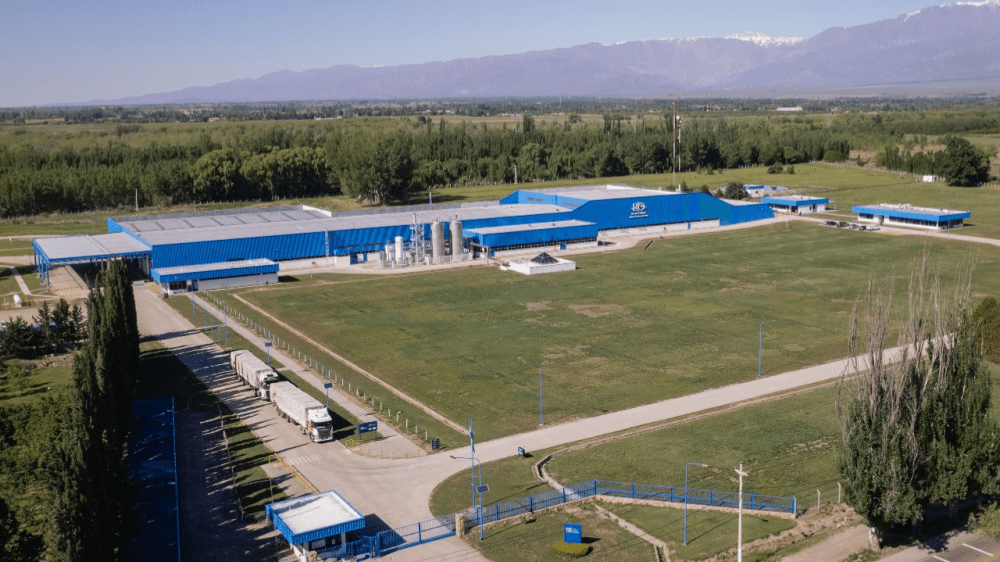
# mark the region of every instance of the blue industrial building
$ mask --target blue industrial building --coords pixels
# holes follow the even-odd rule
[[[161,284],[177,284],[248,275],[273,274],[279,261],[342,258],[335,263],[353,263],[374,259],[397,260],[401,241],[410,247],[427,239],[436,259],[443,248],[450,255],[462,256],[474,252],[595,241],[601,231],[668,225],[683,227],[736,224],[774,217],[767,204],[722,201],[705,193],[678,193],[611,185],[541,190],[518,190],[499,201],[402,207],[333,213],[316,207],[296,206],[108,218],[108,235],[35,239],[36,265],[46,281],[49,269],[60,264],[96,262],[120,258],[135,260],[146,274]],[[254,262],[265,259],[275,263]]]
[[[852,206],[852,212],[857,214],[859,221],[870,222],[878,224],[893,225],[939,230],[947,230],[964,226],[964,220],[971,217],[971,212],[945,209],[918,207],[907,204],[877,204],[871,205]]]
[[[802,195],[777,195],[775,196],[768,196],[761,198],[761,203],[767,205],[773,210],[777,212],[800,214],[807,214],[825,210],[826,206],[829,202],[828,198],[813,197]]]

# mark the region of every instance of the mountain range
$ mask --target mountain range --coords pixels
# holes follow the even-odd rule
[[[783,92],[828,92],[861,87],[906,87],[954,82],[994,87],[1000,83],[1000,0],[988,0],[935,6],[887,20],[851,27],[832,27],[811,38],[772,38],[752,31],[724,38],[656,39],[605,45],[597,43],[516,54],[373,68],[343,65],[297,72],[285,70],[255,78],[94,103],[137,104],[247,102],[306,100],[401,99],[593,96],[607,97],[709,95],[729,97],[776,96]]]

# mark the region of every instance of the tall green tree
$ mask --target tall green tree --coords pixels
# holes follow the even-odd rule
[[[989,156],[977,148],[969,140],[955,136],[950,136],[946,138],[945,159],[941,172],[949,185],[966,187],[979,185],[989,180],[990,174]]]
[[[911,274],[908,299],[910,312],[901,327],[891,324],[893,295],[891,276],[871,276],[867,288],[856,301],[849,340],[851,356],[856,358],[845,372],[837,405],[843,437],[837,465],[846,481],[846,501],[868,522],[874,537],[887,530],[921,522],[925,510],[933,504],[950,505],[967,498],[996,491],[1000,485],[998,470],[1000,427],[991,413],[991,376],[979,352],[978,329],[968,313],[971,267],[957,275],[957,298],[951,302],[942,296],[939,280],[929,277],[926,254]],[[903,348],[894,362],[887,358],[887,337],[898,331]]]

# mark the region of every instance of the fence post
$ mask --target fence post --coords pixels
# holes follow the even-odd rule
[[[562,488],[562,503],[566,503],[566,489],[564,488]]]
[[[675,499],[674,494],[674,487],[670,487],[670,502],[673,503]]]
[[[793,506],[792,512],[793,514],[797,513],[797,499],[796,497],[792,497],[793,501],[792,508]]]
[[[593,495],[596,496],[598,495],[598,488],[597,481],[596,478],[593,482],[594,486],[594,490]]]
[[[631,483],[631,498],[634,499],[635,499],[635,482]]]
[[[418,521],[418,544],[423,542],[422,541],[422,523]]]
[[[533,513],[533,497],[535,496],[531,495],[533,496],[529,496],[529,513]]]
[[[712,506],[714,505],[714,491],[710,491],[710,501],[709,505]]]
[[[750,510],[753,510],[754,508],[754,495],[755,494],[751,493],[750,498]]]
[[[499,503],[495,504],[495,522],[500,520],[500,514]]]

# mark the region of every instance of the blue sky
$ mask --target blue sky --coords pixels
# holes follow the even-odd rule
[[[932,0],[793,0],[716,0],[707,2],[639,0],[602,1],[584,0],[475,2],[454,0],[382,1],[243,0],[167,1],[131,0],[4,0],[0,24],[0,108],[120,98],[259,76],[283,69],[298,71],[344,64],[364,66],[395,65],[565,47],[589,42],[610,43],[647,38],[721,36],[754,30],[774,36],[811,37],[830,27],[859,25],[909,13],[934,4]]]

